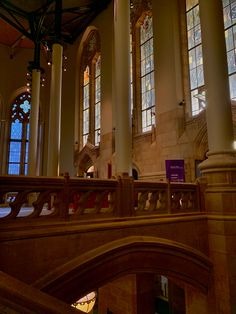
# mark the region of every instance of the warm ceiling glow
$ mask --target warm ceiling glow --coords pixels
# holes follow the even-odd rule
[[[94,292],[92,292],[88,294],[74,303],[72,306],[78,309],[83,312],[88,313],[92,310],[96,300],[96,293]]]

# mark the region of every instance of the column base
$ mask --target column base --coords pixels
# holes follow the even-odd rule
[[[202,181],[206,183],[205,196],[205,208],[207,212],[219,214],[225,214],[236,215],[236,158],[235,151],[224,151],[222,152],[213,152],[208,153],[208,159],[202,162],[199,167],[202,175]]]

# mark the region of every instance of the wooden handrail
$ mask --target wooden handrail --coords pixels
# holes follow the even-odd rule
[[[199,188],[197,184],[180,183],[136,181],[128,176],[122,176],[115,179],[88,179],[73,177],[66,175],[63,177],[42,177],[20,176],[0,176],[0,221],[20,219],[34,219],[39,218],[44,219],[75,220],[87,218],[116,217],[126,217],[146,215],[175,214],[200,211],[200,203]]]

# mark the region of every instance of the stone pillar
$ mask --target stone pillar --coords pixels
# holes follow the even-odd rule
[[[137,297],[136,295],[137,301],[137,314],[151,314],[155,313],[155,287],[154,274],[152,273],[139,273],[141,274],[136,274],[136,279]]]
[[[185,306],[186,314],[197,314],[201,313],[202,314],[206,314],[211,313],[209,310],[207,296],[205,295],[200,291],[195,288],[190,286],[186,286],[185,289]],[[212,311],[212,313],[215,313],[215,311]]]
[[[212,154],[230,151],[233,149],[233,132],[231,106],[227,66],[226,50],[224,32],[222,5],[222,0],[212,0],[208,1],[200,0],[200,13],[202,32],[203,60],[204,64],[204,73],[206,89],[207,110],[206,108],[209,152]]]
[[[63,49],[62,45],[58,44],[59,43],[54,43],[52,49],[53,49],[52,54],[52,64],[51,79],[50,102],[50,110],[49,125],[48,148],[47,173],[48,176],[55,176],[59,175],[59,169],[60,147],[61,120],[61,100],[62,78],[62,67]]]
[[[39,174],[38,171],[38,157],[39,159],[38,152],[38,130],[39,110],[40,88],[40,83],[41,71],[38,69],[33,69],[32,72],[32,85],[31,102],[30,123],[30,133],[29,144],[28,165],[28,174],[32,176],[35,176]]]
[[[116,163],[116,170],[118,174],[127,173],[131,176],[132,166],[132,133],[131,120],[130,97],[130,57],[129,53],[130,41],[130,3],[126,0],[115,0],[114,5],[114,66],[115,84],[114,88],[115,94],[115,141]]]
[[[170,110],[180,111],[180,113],[183,117],[183,108],[177,105],[183,100],[183,92],[181,68],[180,40],[179,27],[179,20],[178,1],[176,0],[169,1],[163,0],[156,1],[152,1],[153,27],[153,35],[158,34],[154,38],[154,63],[156,71],[155,72],[155,80],[156,84],[155,89],[156,94],[155,97],[157,104],[158,120],[160,115],[164,114],[169,117],[163,122],[164,126],[163,129],[166,129],[166,120],[168,120],[168,128],[170,123],[176,123],[176,114],[172,120],[170,114]]]
[[[201,163],[200,168],[203,179],[206,183],[205,198],[205,207],[208,214],[209,254],[214,264],[213,269],[212,288],[211,295],[215,295],[215,313],[231,314],[236,312],[236,236],[235,232],[236,226],[236,164],[235,151],[233,151],[233,130],[227,66],[223,21],[222,0],[199,0],[202,31],[202,37],[204,70],[206,90],[206,110],[209,150],[208,159]]]

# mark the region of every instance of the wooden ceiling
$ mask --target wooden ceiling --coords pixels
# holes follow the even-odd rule
[[[98,14],[102,12],[112,0],[0,0],[0,43],[13,49],[17,47],[32,48],[34,47],[36,43],[45,44],[49,45],[56,41],[66,44],[72,44]]]

